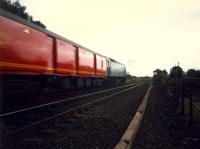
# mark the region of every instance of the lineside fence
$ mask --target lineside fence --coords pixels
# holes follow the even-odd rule
[[[182,78],[184,79],[180,79],[176,80],[176,91],[177,99],[179,99],[179,110],[180,114],[187,118],[188,118],[190,126],[195,121],[200,122],[200,78]]]
[[[159,77],[157,76],[153,78],[153,84],[156,86],[160,86],[160,84],[161,84],[165,85],[168,90],[168,95],[170,96],[174,96],[178,101],[178,107],[179,105],[178,111],[180,115],[184,116],[184,117],[189,123],[191,125],[195,122],[200,123],[200,78],[184,78],[176,77],[172,78],[168,77]]]

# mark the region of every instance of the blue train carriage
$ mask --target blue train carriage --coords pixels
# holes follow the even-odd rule
[[[126,69],[125,65],[113,59],[109,58],[108,63],[107,71],[108,75],[109,84],[116,86],[124,83],[126,79]]]

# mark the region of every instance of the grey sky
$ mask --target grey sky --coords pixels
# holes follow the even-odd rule
[[[133,75],[141,76],[148,75],[152,75],[153,70],[157,68],[168,70],[179,62],[181,66],[185,71],[190,68],[200,69],[200,49],[200,0],[116,0],[41,0],[19,0],[23,5],[27,6],[27,11],[34,16],[34,19],[40,20],[46,25],[48,29],[65,37],[93,50],[102,54],[113,58],[125,64],[126,64],[128,71]]]

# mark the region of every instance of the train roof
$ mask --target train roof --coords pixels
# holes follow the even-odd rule
[[[39,31],[44,33],[53,37],[55,37],[62,40],[67,42],[71,44],[76,47],[85,49],[91,52],[106,58],[109,59],[114,62],[119,63],[123,65],[123,64],[113,59],[106,56],[100,54],[85,47],[75,42],[70,40],[55,33],[48,30],[37,25],[27,21],[27,20],[24,19],[17,16],[16,15],[9,12],[5,10],[0,8],[0,15],[4,16],[5,17],[20,23],[35,29]]]
[[[85,49],[89,51],[104,57],[107,57],[100,54],[85,47],[79,44],[68,39],[57,34],[46,29],[32,23],[11,13],[5,10],[1,9],[0,10],[0,15],[4,16],[5,17],[20,23],[35,29],[39,31],[44,33],[53,37],[55,37],[62,40],[67,42],[73,45],[74,46]]]
[[[118,63],[122,65],[125,65],[111,58],[109,58],[110,60],[116,63]]]

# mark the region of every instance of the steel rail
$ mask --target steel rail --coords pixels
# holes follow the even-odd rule
[[[138,84],[127,89],[125,89],[116,93],[114,93],[110,95],[103,97],[100,98],[82,105],[76,107],[60,113],[58,114],[47,118],[34,123],[24,127],[11,132],[8,134],[3,135],[2,137],[5,137],[10,135],[11,134],[15,134],[31,128],[46,122],[57,118],[61,116],[65,115],[80,109],[91,105],[110,97],[115,96],[122,93],[135,88],[140,86],[144,84],[145,83],[142,83]]]
[[[103,93],[114,90],[130,86],[141,83],[139,82],[135,82],[137,83],[134,83],[118,87],[105,90],[101,91],[99,91],[92,93],[87,94],[78,96],[65,99],[56,101],[55,102],[45,103],[47,104],[42,104],[40,105],[27,108],[18,110],[15,111],[2,114],[0,114],[0,118],[3,117],[8,116],[19,113],[32,110],[48,106],[64,102],[77,99],[80,98],[81,98],[97,94],[102,93]]]

